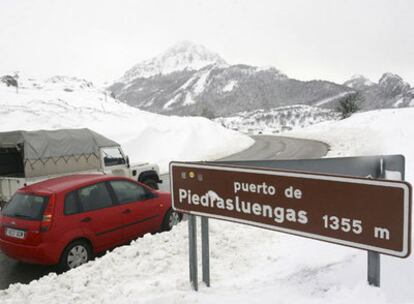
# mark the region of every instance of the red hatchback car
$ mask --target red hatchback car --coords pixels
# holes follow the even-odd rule
[[[0,214],[0,251],[13,258],[24,262],[49,265],[58,264],[62,270],[74,268],[90,260],[95,254],[125,243],[149,232],[156,232],[169,229],[181,220],[181,215],[171,209],[171,203],[170,194],[156,191],[140,183],[128,178],[102,175],[73,175],[43,181],[20,189],[5,206]]]

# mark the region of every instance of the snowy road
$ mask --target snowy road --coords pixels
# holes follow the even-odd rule
[[[241,152],[222,159],[220,160],[255,160],[278,159],[291,159],[314,158],[318,158],[324,156],[328,151],[329,147],[323,142],[286,137],[262,135],[260,136],[252,136],[256,143],[248,149]],[[166,174],[161,177],[163,181],[161,188],[162,191],[169,191],[170,186],[169,183],[169,176]]]
[[[312,158],[316,158],[324,156],[328,150],[328,146],[321,142],[315,141],[273,136],[254,136],[255,144],[248,149],[239,153],[227,157],[221,160],[243,160],[266,159],[289,159]],[[55,271],[55,268],[36,265],[30,265],[17,262],[5,256],[0,251],[0,289],[5,289],[11,284],[19,282],[22,283],[27,283],[51,272]],[[169,191],[169,180],[168,175],[162,175],[163,183],[160,190]]]

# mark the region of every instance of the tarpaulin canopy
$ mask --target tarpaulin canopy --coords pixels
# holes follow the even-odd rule
[[[101,147],[116,147],[121,145],[87,128],[81,129],[68,129],[50,130],[28,131],[22,131],[0,132],[0,148],[12,148],[23,149],[24,155],[24,160],[41,160],[51,158],[88,154],[98,154]]]

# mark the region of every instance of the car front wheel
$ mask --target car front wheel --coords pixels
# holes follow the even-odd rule
[[[182,215],[178,212],[172,209],[169,209],[164,218],[162,226],[162,231],[168,231],[170,230],[181,221]]]

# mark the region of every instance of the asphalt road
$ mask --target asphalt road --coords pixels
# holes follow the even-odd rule
[[[328,146],[321,142],[283,137],[269,136],[254,136],[255,144],[246,150],[220,160],[236,160],[279,159],[290,159],[313,158],[318,158],[324,156],[328,150]],[[24,264],[11,259],[7,257],[0,252],[0,289],[6,289],[10,284],[17,283],[28,283],[56,270],[54,267],[48,267],[37,265]],[[168,174],[161,176],[163,183],[161,186],[161,191],[169,191],[169,176]]]
[[[261,135],[259,136],[252,136],[256,143],[248,149],[221,159],[219,160],[258,160],[281,159],[300,159],[319,158],[327,154],[329,146],[323,142],[285,137]],[[165,191],[169,191],[170,187],[169,178],[168,174],[160,176],[163,181],[159,190]]]

